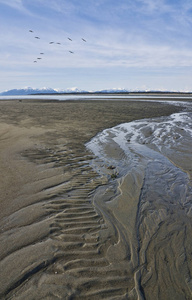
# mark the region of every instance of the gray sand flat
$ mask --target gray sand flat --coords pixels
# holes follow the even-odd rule
[[[180,111],[180,108],[163,103],[128,101],[77,101],[68,102],[38,101],[27,100],[22,102],[15,100],[13,101],[0,101],[0,164],[1,172],[0,191],[0,299],[7,299],[159,299],[191,299],[192,295],[191,273],[192,269],[191,258],[192,240],[191,215],[189,211],[190,202],[183,208],[178,201],[174,203],[168,190],[166,198],[161,195],[160,179],[162,186],[167,179],[166,175],[155,181],[150,187],[151,177],[166,173],[160,164],[147,164],[144,159],[140,168],[133,169],[131,174],[124,176],[120,182],[111,179],[113,168],[102,166],[102,175],[91,166],[95,159],[92,153],[85,147],[85,143],[101,131],[119,124],[139,119],[164,116]],[[108,149],[109,154],[123,160],[121,151]],[[174,186],[173,194],[179,190],[178,186]],[[187,160],[182,156],[184,169]],[[175,183],[170,180],[172,188]],[[191,158],[189,152],[187,158]]]

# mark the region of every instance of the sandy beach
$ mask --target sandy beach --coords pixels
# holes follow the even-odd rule
[[[107,160],[103,161],[101,157],[97,157],[85,145],[105,129],[114,127],[120,124],[138,120],[159,118],[157,123],[163,122],[162,117],[181,112],[184,108],[166,103],[147,101],[113,101],[107,100],[85,101],[7,100],[0,102],[0,167],[1,171],[0,192],[0,299],[114,299],[181,300],[192,298],[192,221],[192,168],[190,164],[192,155],[190,151],[191,143],[187,136],[183,148],[174,144],[169,148],[165,147],[165,140],[161,146],[161,153],[154,158],[146,159],[149,154],[153,156],[156,149],[149,140],[149,153],[143,154],[146,148],[137,148],[133,142],[130,146],[131,155],[124,174],[125,154],[112,140],[106,147]],[[145,133],[148,138],[151,133],[147,126]],[[136,122],[135,131],[140,127]],[[115,136],[110,131],[109,138]]]

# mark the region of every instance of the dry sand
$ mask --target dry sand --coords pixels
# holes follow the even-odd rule
[[[171,114],[181,109],[163,103],[128,101],[72,101],[51,101],[13,100],[15,101],[0,101],[0,165],[1,171],[0,192],[0,299],[145,299],[192,299],[192,283],[191,279],[192,265],[191,259],[192,239],[191,217],[186,214],[182,207],[179,211],[172,204],[165,206],[166,199],[151,199],[155,203],[150,217],[143,201],[139,210],[138,205],[143,182],[142,173],[135,170],[131,176],[127,176],[117,189],[117,182],[109,177],[111,170],[106,168],[106,175],[100,176],[91,166],[93,155],[85,148],[85,143],[103,129],[134,120]],[[145,191],[144,200],[147,192],[154,194],[153,190]],[[115,153],[121,158],[121,153]]]

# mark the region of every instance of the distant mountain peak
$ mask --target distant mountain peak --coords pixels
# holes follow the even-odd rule
[[[0,94],[2,96],[12,96],[17,95],[15,96],[23,95],[40,94],[45,94],[62,93],[80,93],[87,92],[89,91],[84,91],[79,89],[76,87],[69,88],[65,89],[56,89],[44,87],[43,88],[39,88],[25,87],[26,88],[19,89],[15,89],[7,90],[1,93]]]
[[[55,90],[51,88],[45,88],[37,89],[29,87],[25,87],[27,88],[19,89],[14,89],[8,90],[4,92],[0,93],[1,96],[18,95],[26,95],[42,93],[56,93],[56,90]]]

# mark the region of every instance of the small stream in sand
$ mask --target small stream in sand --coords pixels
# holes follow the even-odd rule
[[[154,186],[158,177],[158,185],[159,193],[167,192],[170,188],[170,182],[173,181],[174,185],[179,187],[175,191],[175,195],[172,195],[175,199],[178,198],[178,190],[181,198],[180,201],[185,203],[190,183],[190,175],[192,171],[192,107],[189,103],[186,110],[182,112],[174,114],[168,117],[164,117],[139,120],[119,125],[113,128],[107,129],[100,133],[87,144],[87,148],[93,152],[97,158],[94,166],[98,172],[102,172],[102,167],[111,166],[118,178],[124,176],[135,168],[141,168],[143,162],[148,170],[148,178],[144,178],[151,181],[149,185]]]
[[[107,129],[100,133],[87,144],[87,148],[94,153],[96,158],[92,165],[101,175],[110,169],[118,184],[119,196],[109,200],[101,209],[110,211],[114,222],[118,222],[118,227],[121,228],[122,236],[117,244],[122,244],[122,239],[130,250],[130,261],[135,273],[135,287],[138,299],[189,299],[192,295],[192,258],[191,254],[192,248],[191,242],[192,234],[192,152],[192,105],[185,103],[185,108],[179,113],[166,117],[139,120],[119,125],[113,128]],[[113,253],[118,258],[121,249],[117,247],[117,251]]]

